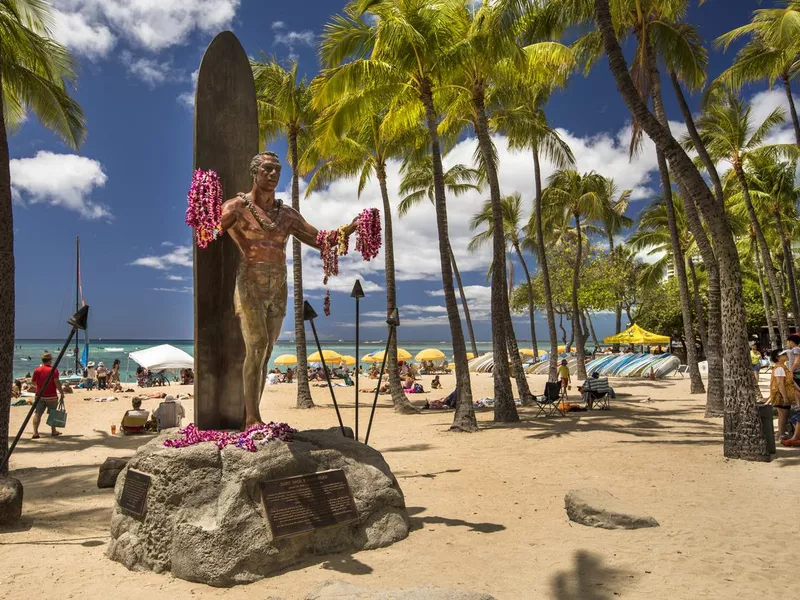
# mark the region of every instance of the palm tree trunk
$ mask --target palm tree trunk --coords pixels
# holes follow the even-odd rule
[[[478,351],[469,309],[456,259],[449,240],[447,242],[450,255],[453,272],[458,288],[465,320],[470,340],[472,352],[475,358],[479,355]]]
[[[510,317],[505,317],[508,310],[508,288],[506,282],[506,239],[503,221],[499,183],[496,172],[483,102],[483,91],[479,88],[473,92],[472,102],[476,115],[474,126],[489,185],[494,225],[493,230],[493,251],[491,297],[493,360],[494,406],[494,422],[515,422],[520,420],[514,403],[508,367],[507,338]]]
[[[758,249],[761,254],[762,263],[766,274],[767,282],[774,300],[779,329],[782,340],[786,340],[789,333],[787,316],[783,303],[783,299],[776,272],[764,234],[752,203],[748,184],[740,161],[735,157],[733,166],[742,189],[749,219],[755,235]]]
[[[10,171],[10,159],[7,132],[5,123],[3,102],[0,97],[0,391],[0,464],[5,464],[8,447],[8,440],[10,413],[10,393],[13,375],[13,359],[15,328],[15,272],[13,216]],[[2,79],[2,55],[0,55],[0,90],[3,90]],[[0,475],[7,475],[7,467]],[[2,41],[0,41],[0,53],[2,53]]]
[[[538,359],[538,349],[536,340],[535,323],[535,310],[533,296],[532,282],[528,268],[521,251],[519,244],[515,242],[514,248],[522,266],[526,280],[528,295],[530,328],[531,332],[532,347],[535,361]]]
[[[522,404],[527,405],[532,404],[533,399],[523,366],[509,310],[507,314],[506,329],[506,336],[510,360],[513,370],[519,396]]]
[[[796,138],[796,144],[800,147],[800,120],[798,120],[798,115],[791,90],[790,81],[788,74],[784,74],[782,77],[787,98],[790,109],[790,112]]]
[[[293,305],[297,362],[296,372],[297,388],[296,408],[313,408],[314,404],[310,391],[307,369],[307,346],[303,316],[303,306],[304,300],[301,244],[299,239],[293,238],[292,243],[293,269]],[[295,210],[300,211],[299,185],[297,131],[289,130],[289,140],[292,171],[292,206]]]
[[[724,453],[725,457],[768,462],[771,458],[767,449],[760,418],[756,409],[756,399],[760,397],[750,363],[746,321],[742,293],[742,281],[738,254],[734,238],[722,206],[717,203],[699,172],[681,146],[650,112],[640,97],[629,72],[626,61],[614,31],[608,0],[595,0],[596,18],[611,72],[615,79],[619,92],[633,116],[669,161],[686,198],[695,199],[711,233],[719,265],[720,288],[727,291],[721,298],[721,310],[727,317],[722,321],[725,377]]]
[[[453,346],[456,377],[457,403],[453,422],[451,426],[452,430],[471,432],[477,430],[477,422],[475,417],[470,378],[466,356],[466,347],[455,295],[451,263],[444,179],[436,113],[434,107],[431,85],[429,81],[424,81],[422,87],[420,97],[424,107],[431,148],[434,176],[434,195],[442,276],[442,284]]]
[[[576,225],[577,242],[576,259],[573,272],[572,291],[572,328],[576,346],[577,364],[577,378],[580,380],[586,380],[585,357],[585,343],[584,334],[580,319],[581,313],[578,300],[578,295],[580,283],[580,269],[583,258],[582,253],[582,236],[581,229],[580,214],[574,214]]]
[[[588,327],[592,337],[593,342],[595,346],[595,350],[600,348],[600,342],[598,337],[593,326],[593,322],[591,318],[591,315],[588,309],[585,312],[586,322],[588,323]]]
[[[763,279],[763,270],[757,249],[756,249],[753,254],[759,285],[761,289],[762,299],[765,315],[765,321],[767,325],[770,344],[772,349],[781,348],[776,338],[775,329],[771,315],[772,313],[768,294]]]
[[[684,194],[687,217],[687,222],[699,248],[708,276],[708,337],[705,348],[708,365],[708,375],[706,417],[721,416],[724,411],[724,373],[722,349],[722,319],[719,269],[716,256],[696,211],[695,200]],[[716,168],[696,128],[692,114],[686,101],[676,74],[670,71],[670,78],[690,136],[712,182],[716,202],[724,214],[724,195],[721,181]],[[679,188],[682,182],[678,180]]]
[[[566,330],[563,325],[563,313],[559,312],[559,326],[562,332],[562,339],[564,344],[566,348],[567,342],[567,334]],[[556,361],[557,359],[557,343],[556,346],[556,351],[551,354],[556,355]],[[571,346],[571,339],[570,344]]]
[[[796,331],[800,332],[800,297],[798,293],[791,242],[788,238],[780,213],[776,213],[775,216],[777,229],[779,234],[783,251],[786,269],[785,270],[788,282],[788,288]]]
[[[534,210],[536,229],[535,235],[538,252],[537,258],[540,266],[545,300],[545,307],[548,325],[548,330],[550,341],[548,381],[557,381],[558,341],[550,280],[546,249],[544,238],[542,220],[542,189],[541,172],[538,151],[538,147],[534,146],[533,153],[535,183]]]
[[[379,184],[383,202],[384,224],[384,235],[385,271],[387,302],[387,317],[397,306],[393,243],[393,227],[391,213],[391,208],[386,181],[385,165],[379,165],[376,174]],[[402,390],[398,369],[397,346],[396,336],[394,336],[389,344],[387,360],[388,366],[388,377],[389,389],[395,412],[406,414],[415,414],[419,412],[409,401],[406,395]]]
[[[621,302],[617,302],[615,306],[615,335],[621,332],[621,324],[622,306]],[[612,259],[612,268],[616,263],[616,257],[614,243],[614,238],[612,233],[609,229],[608,235],[609,247],[609,252]],[[612,349],[613,352],[619,352],[619,343],[613,344]]]
[[[691,139],[698,154],[712,182],[715,197],[720,206],[724,206],[724,194],[722,184],[715,164],[708,153],[705,144],[702,140],[697,129],[690,109],[684,95],[679,81],[674,71],[670,71],[670,78]]]
[[[690,393],[695,394],[705,393],[705,388],[698,367],[694,331],[692,326],[691,303],[688,287],[688,282],[683,254],[676,223],[669,170],[663,152],[657,149],[657,159],[664,196],[673,255],[673,262],[678,285],[682,316],[684,337],[687,341],[687,363],[690,376]],[[660,82],[660,76],[655,58],[655,54],[653,48],[648,48],[648,60],[651,77],[653,106],[656,118],[665,129],[670,130],[663,106]]]
[[[698,279],[696,273],[694,262],[691,257],[687,257],[687,262],[691,276],[697,325],[703,347],[707,353],[708,336],[699,289]]]

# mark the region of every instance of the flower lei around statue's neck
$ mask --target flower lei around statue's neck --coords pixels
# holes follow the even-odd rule
[[[346,233],[346,227],[343,226],[335,230],[326,231],[321,229],[317,234],[316,242],[320,249],[323,265],[323,285],[327,285],[329,277],[339,275],[338,258],[347,254],[349,249],[349,239]],[[361,253],[364,261],[369,261],[377,256],[381,246],[381,228],[380,211],[376,208],[370,208],[363,211],[358,218],[355,249]],[[326,290],[323,308],[326,316],[330,316],[330,292]]]
[[[287,442],[292,440],[292,434],[298,432],[286,423],[271,423],[254,425],[248,428],[244,432],[234,433],[216,430],[199,430],[192,422],[178,432],[184,437],[164,440],[164,447],[181,448],[204,442],[212,442],[221,449],[229,445],[233,445],[251,452],[256,452],[257,445],[264,445],[273,440],[279,440]]]
[[[205,171],[198,168],[194,173],[187,199],[188,205],[185,217],[185,222],[195,229],[196,243],[199,248],[206,248],[210,242],[217,238],[220,231],[222,199],[222,187],[217,173],[212,170]]]

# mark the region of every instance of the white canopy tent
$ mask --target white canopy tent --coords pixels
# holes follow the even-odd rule
[[[151,371],[159,371],[167,369],[175,369],[194,368],[194,362],[193,357],[184,351],[168,344],[165,344],[129,353],[129,358],[141,366]]]

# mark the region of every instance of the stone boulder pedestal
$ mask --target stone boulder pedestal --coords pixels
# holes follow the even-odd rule
[[[23,492],[23,487],[20,481],[12,477],[4,477],[0,476],[0,525],[9,525],[15,523],[20,519],[22,514]]]
[[[408,518],[402,491],[380,452],[345,437],[337,430],[308,430],[295,434],[292,442],[271,441],[252,453],[231,445],[219,450],[212,442],[183,448],[166,448],[163,441],[175,436],[175,432],[163,434],[139,449],[118,476],[115,488],[116,503],[112,517],[108,556],[131,569],[168,573],[180,578],[216,586],[228,586],[250,582],[269,576],[286,567],[319,555],[379,548],[401,540],[408,535]],[[353,496],[358,514],[357,522],[330,526],[274,540],[261,497],[260,482],[314,473],[342,468]],[[129,469],[150,475],[150,482],[144,517],[138,517],[120,508],[119,503]]]
[[[570,520],[587,526],[608,529],[634,529],[654,527],[658,527],[659,523],[656,519],[650,516],[636,514],[636,509],[618,499],[607,491],[590,488],[570,490],[565,497],[565,507]]]

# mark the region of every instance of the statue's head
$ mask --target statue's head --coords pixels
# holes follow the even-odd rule
[[[268,151],[266,151],[256,155],[252,160],[250,166],[250,172],[256,186],[265,191],[274,191],[278,184],[281,170],[281,163],[276,153]]]

